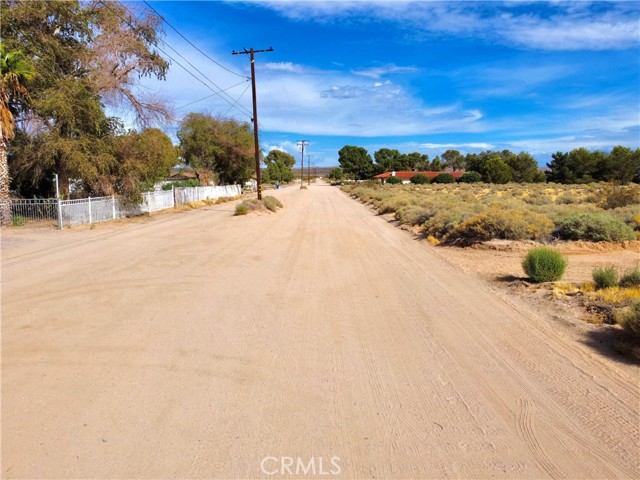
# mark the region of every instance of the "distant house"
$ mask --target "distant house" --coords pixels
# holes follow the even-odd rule
[[[155,190],[157,191],[161,190],[164,185],[178,183],[190,180],[197,180],[196,174],[192,172],[182,171],[172,171],[170,175],[160,182],[155,185]]]
[[[195,173],[191,172],[184,172],[177,171],[179,172],[173,172],[170,176],[165,178],[165,182],[180,182],[194,179],[193,180],[197,179],[197,177]]]
[[[410,183],[411,178],[417,174],[421,174],[431,179],[442,173],[448,173],[457,179],[464,174],[464,170],[460,171],[403,171],[399,171],[385,172],[381,174],[374,176],[373,179],[378,179],[383,182],[393,176],[402,179],[403,183],[406,184]]]

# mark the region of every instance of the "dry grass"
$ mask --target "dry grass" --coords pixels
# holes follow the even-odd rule
[[[618,224],[618,228],[633,229],[640,239],[640,205],[631,201],[637,197],[638,186],[612,187],[602,184],[575,185],[545,184],[508,184],[504,185],[470,184],[384,185],[373,182],[346,185],[342,188],[352,196],[374,207],[381,213],[393,213],[400,224],[420,227],[426,236],[431,236],[441,242],[451,242],[472,237],[476,240],[495,238],[548,240],[565,219],[581,214],[598,214],[600,218],[609,219],[608,226],[622,221],[626,226]],[[502,220],[497,221],[494,212],[501,212]]]

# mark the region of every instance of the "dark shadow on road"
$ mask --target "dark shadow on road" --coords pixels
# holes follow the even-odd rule
[[[630,357],[622,355],[615,350],[615,346],[617,342],[628,340],[626,333],[617,326],[602,325],[597,329],[586,333],[580,341],[586,345],[592,348],[600,354],[613,360],[624,364],[633,365],[640,365],[640,361],[634,359]]]

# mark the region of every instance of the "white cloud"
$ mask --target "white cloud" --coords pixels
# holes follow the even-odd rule
[[[266,62],[268,63],[261,64],[261,68],[265,70],[272,71],[282,71],[294,73],[304,73],[305,69],[302,65],[294,64],[291,62]]]
[[[397,74],[418,72],[418,68],[411,66],[398,66],[391,64],[388,65],[357,70],[351,70],[354,75],[362,76],[375,79],[379,79],[383,76],[396,73]]]
[[[440,150],[444,151],[449,149],[462,150],[472,149],[473,150],[491,150],[496,149],[494,145],[488,143],[478,142],[471,142],[469,143],[425,143],[419,144],[419,149]]]
[[[278,1],[274,2],[259,2],[261,6],[273,9],[283,16],[296,21],[314,21],[320,23],[339,21],[366,22],[371,20],[394,23],[420,37],[447,35],[478,38],[491,42],[497,41],[522,48],[546,50],[612,50],[630,48],[640,44],[640,30],[638,26],[639,10],[637,2],[606,2],[596,7],[590,2],[572,2],[538,3],[543,7],[553,7],[553,14],[537,13],[535,8],[524,14],[520,8],[524,2],[390,2],[344,1],[307,2],[303,1]]]

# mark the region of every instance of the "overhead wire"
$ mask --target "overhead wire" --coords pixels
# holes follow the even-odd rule
[[[228,68],[211,57],[194,44],[184,35],[179,31],[168,21],[153,7],[150,4],[147,0],[142,1],[164,22],[171,28],[181,37],[194,48],[203,55],[215,64],[228,72],[240,77],[247,78],[251,79],[245,75],[235,72]]]
[[[214,93],[204,97],[186,104],[178,107],[175,108],[177,109],[181,109],[212,97],[218,95],[218,93]],[[249,80],[245,80],[229,87],[224,90],[227,91],[239,86],[245,83],[249,83]],[[239,101],[242,96],[246,91],[249,87],[251,85],[248,85],[238,99],[236,99],[236,102]],[[228,109],[227,114],[229,110]]]
[[[176,50],[164,40],[160,39],[161,42],[172,50],[181,58],[186,62],[204,78],[218,89],[218,91],[215,90],[169,54],[167,52],[157,45],[154,46],[165,55],[173,62],[184,70],[196,80],[214,93],[211,96],[217,95],[227,103],[234,106],[239,111],[244,114],[253,115],[247,109],[239,107],[234,101],[233,97],[231,97],[220,87],[211,80],[203,73]],[[101,1],[101,3],[111,10],[129,25],[130,27],[135,28],[128,19],[122,17],[118,11],[113,8],[105,1]],[[116,2],[130,14],[134,18],[136,17],[127,6],[116,0]],[[228,100],[223,94],[230,98]]]

